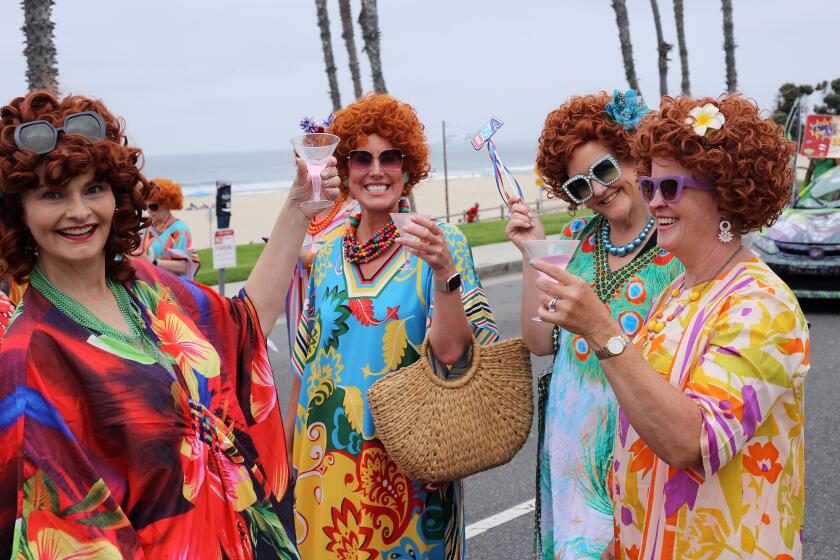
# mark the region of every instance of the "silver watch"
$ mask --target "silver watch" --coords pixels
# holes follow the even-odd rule
[[[456,290],[461,287],[461,275],[457,272],[445,280],[438,280],[433,278],[433,282],[434,288],[438,291],[448,293]]]
[[[609,339],[604,347],[595,350],[595,354],[599,360],[602,360],[619,355],[623,352],[627,345],[632,342],[630,338],[623,334],[616,336]]]

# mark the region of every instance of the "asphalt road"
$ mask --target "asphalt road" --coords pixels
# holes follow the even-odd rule
[[[806,382],[806,502],[805,559],[810,560],[840,560],[840,421],[840,302],[803,302],[806,315],[811,324],[811,353],[812,367]],[[517,560],[533,558],[533,512],[515,516],[518,512],[509,510],[534,499],[535,492],[536,424],[527,442],[510,464],[471,477],[465,481],[466,521],[468,528],[497,515],[513,518],[491,528],[467,540],[467,558],[471,560]],[[520,279],[517,275],[490,279],[484,282],[493,311],[503,337],[519,336],[519,295],[521,291]],[[290,384],[285,323],[279,323],[271,337],[278,350],[270,353],[282,405],[285,409]],[[534,378],[549,362],[544,358],[533,358]]]

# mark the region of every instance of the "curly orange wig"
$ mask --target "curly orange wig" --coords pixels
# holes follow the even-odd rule
[[[637,159],[637,174],[650,176],[652,158],[673,160],[690,170],[699,178],[705,178],[714,183],[719,213],[743,233],[770,226],[782,212],[791,195],[792,174],[790,163],[795,150],[794,143],[784,139],[782,127],[770,119],[762,118],[755,103],[737,94],[724,94],[716,100],[711,98],[663,97],[659,109],[645,116],[633,141],[633,154]],[[691,125],[685,122],[691,110],[709,103],[716,105],[725,117],[725,122],[719,130],[709,129],[704,136],[696,134]]]
[[[142,163],[142,153],[138,148],[130,147],[123,129],[123,123],[110,113],[101,101],[81,96],[68,96],[60,100],[50,93],[41,91],[16,98],[0,109],[0,191],[4,194],[0,199],[0,269],[19,283],[25,283],[37,261],[35,241],[24,224],[23,193],[38,188],[42,182],[51,189],[64,189],[71,180],[90,171],[94,171],[94,179],[109,184],[115,197],[116,207],[110,232],[105,245],[106,273],[122,283],[133,278],[134,271],[128,258],[140,245],[139,230],[147,224],[141,214],[151,187],[139,170]],[[79,135],[60,133],[56,149],[40,156],[31,150],[17,147],[14,141],[14,130],[18,124],[38,120],[47,120],[55,127],[61,127],[67,115],[86,111],[96,111],[106,123],[106,136],[102,141],[93,143]]]
[[[573,96],[547,116],[540,139],[536,165],[538,173],[545,183],[550,186],[549,193],[571,203],[561,186],[569,178],[567,169],[568,163],[574,150],[590,141],[597,141],[610,151],[619,161],[631,160],[631,148],[630,143],[634,130],[625,130],[623,125],[608,115],[605,108],[606,104],[612,101],[612,97],[605,92],[580,96]]]
[[[165,178],[157,178],[152,181],[153,191],[148,202],[155,202],[170,210],[181,210],[183,207],[183,196],[180,184]]]
[[[429,159],[429,149],[424,134],[424,126],[420,121],[413,107],[386,94],[374,93],[365,96],[337,112],[329,132],[342,138],[334,154],[337,159],[337,167],[341,178],[346,179],[348,175],[347,157],[352,150],[366,144],[368,135],[377,134],[404,152],[403,171],[408,172],[409,178],[405,183],[405,190],[403,194],[407,195],[416,184],[427,177],[430,169]],[[345,186],[341,186],[344,192],[350,190]]]

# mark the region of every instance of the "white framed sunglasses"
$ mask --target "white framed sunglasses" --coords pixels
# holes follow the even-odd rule
[[[615,157],[610,154],[605,154],[597,159],[590,165],[588,173],[584,174],[577,174],[571,177],[560,186],[574,204],[582,204],[589,200],[593,196],[594,192],[591,182],[593,179],[605,186],[613,185],[621,176],[622,172],[619,163]]]

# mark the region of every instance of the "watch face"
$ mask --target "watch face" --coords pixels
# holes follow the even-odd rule
[[[447,287],[450,292],[460,288],[461,284],[461,278],[459,273],[457,273],[451,277],[447,281]]]
[[[607,348],[611,354],[617,354],[621,352],[624,347],[624,343],[620,338],[616,337],[609,340],[607,344]]]

